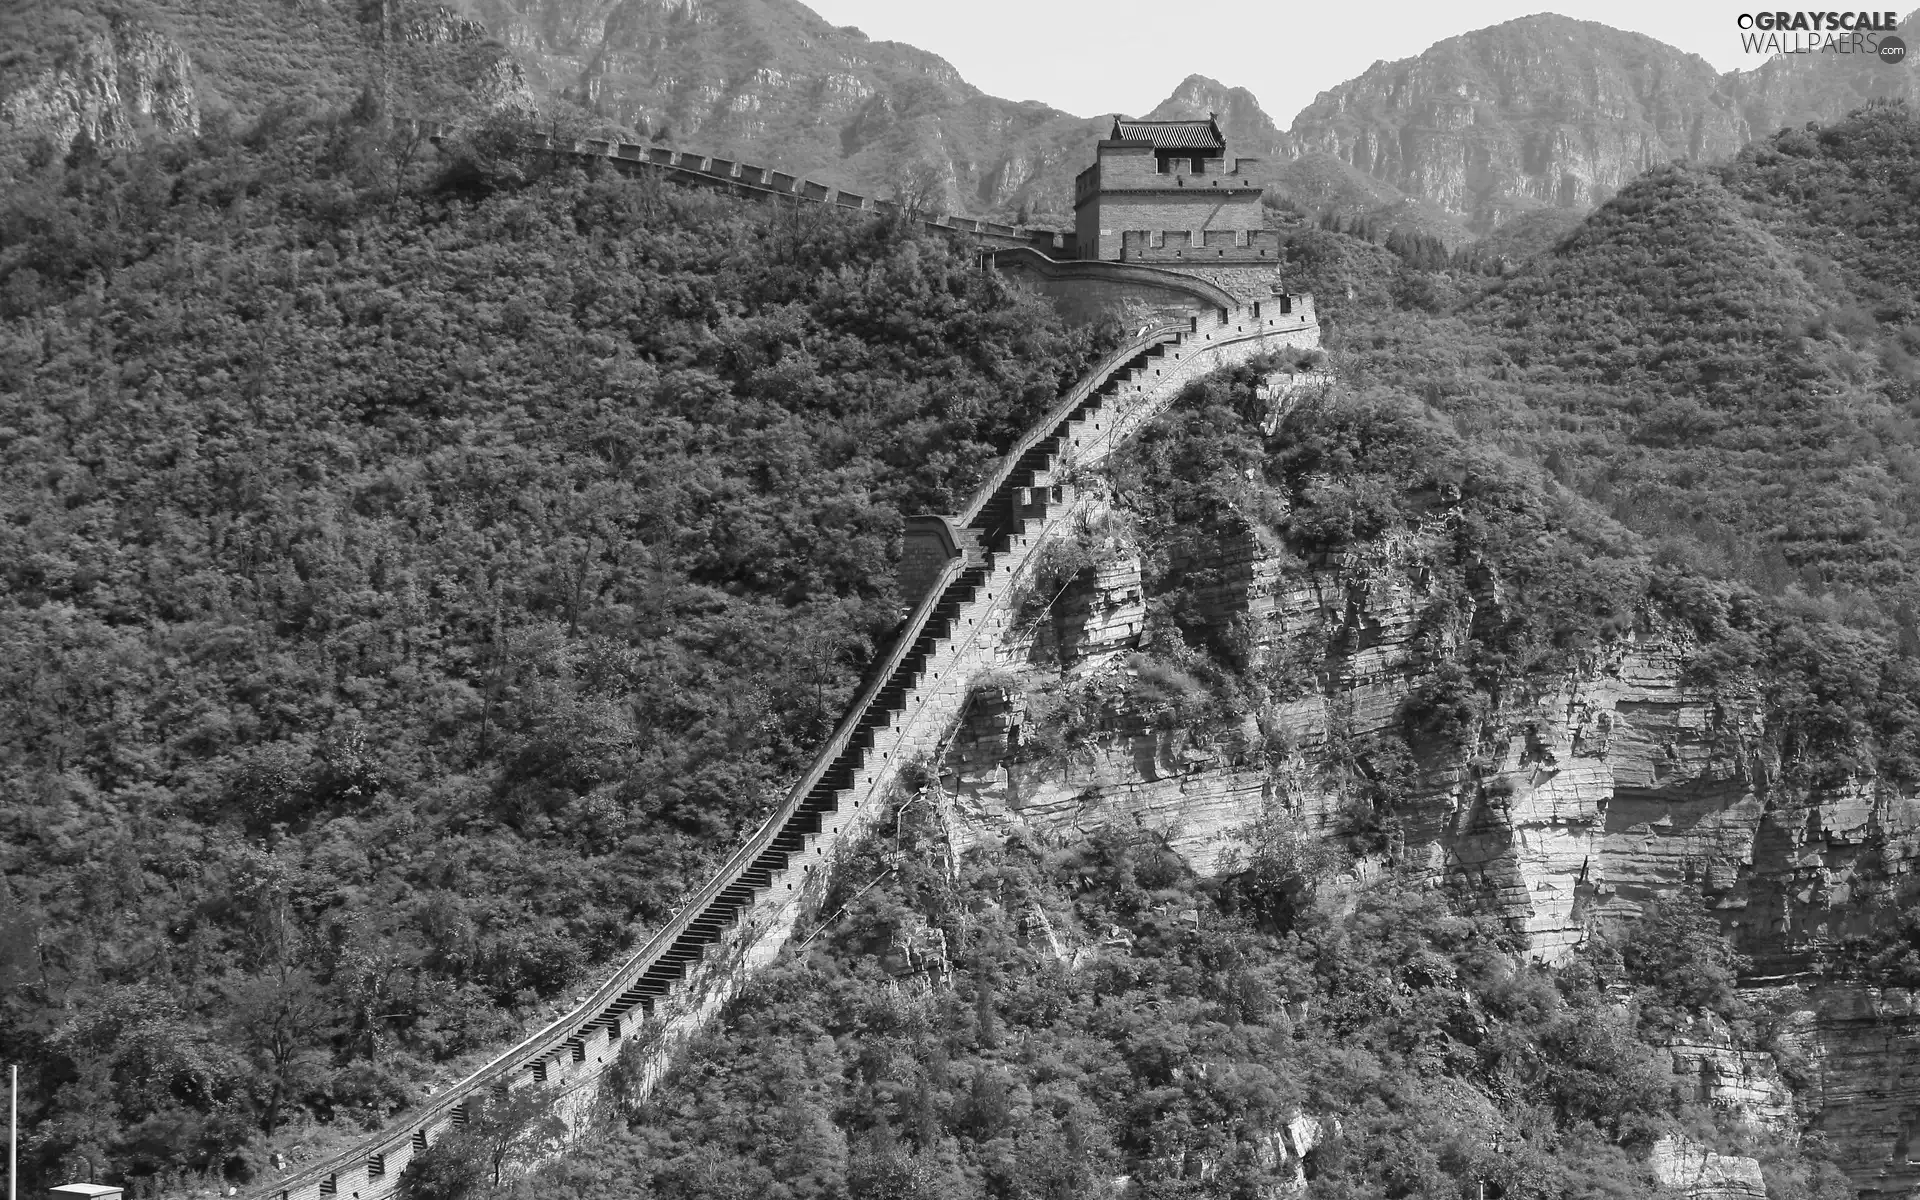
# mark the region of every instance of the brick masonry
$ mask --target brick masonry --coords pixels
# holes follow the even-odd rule
[[[1110,139],[1098,143],[1096,163],[1075,179],[1075,257],[1111,261],[1126,257],[1126,235],[1136,231],[1179,231],[1197,247],[1208,233],[1235,233],[1243,244],[1247,233],[1264,230],[1263,188],[1251,182],[1260,160],[1203,157],[1198,163],[1177,159],[1165,165],[1151,144]]]

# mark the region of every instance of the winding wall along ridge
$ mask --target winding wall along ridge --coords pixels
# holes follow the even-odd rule
[[[1087,502],[1068,477],[1096,463],[1162,408],[1192,378],[1280,345],[1316,345],[1319,330],[1310,313],[1264,313],[1258,302],[1148,329],[1102,361],[1003,457],[957,520],[976,542],[973,551],[950,560],[933,582],[826,745],[783,802],[664,926],[574,1008],[369,1139],[249,1190],[265,1200],[311,1200],[340,1194],[370,1200],[390,1195],[407,1160],[465,1119],[477,1097],[535,1084],[550,1087],[576,1130],[589,1117],[604,1071],[628,1039],[639,1040],[642,1074],[635,1090],[646,1091],[666,1073],[674,1046],[712,1017],[754,969],[777,957],[800,917],[824,899],[829,850],[864,831],[885,809],[885,796],[901,766],[934,748],[959,716],[974,674],[997,664],[1013,591],[1043,541],[1067,526]]]
[[[615,168],[659,171],[677,183],[719,188],[740,196],[808,201],[833,207],[898,216],[903,210],[895,201],[874,198],[774,169],[665,146],[628,143],[605,139],[579,139],[559,148],[551,135],[537,135],[535,140],[542,148],[610,162]],[[1018,226],[955,215],[921,219],[930,231],[967,235],[991,246],[1034,248],[1046,254],[1072,247],[1071,231]],[[457,135],[459,128],[448,123],[410,120],[403,122],[437,145]]]

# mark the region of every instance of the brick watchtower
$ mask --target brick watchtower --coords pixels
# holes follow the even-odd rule
[[[1115,117],[1110,135],[1097,144],[1097,162],[1078,175],[1075,186],[1075,257],[1085,260],[1215,262],[1270,258],[1273,250],[1260,254],[1269,238],[1256,236],[1265,229],[1260,187],[1250,183],[1259,159],[1227,159],[1225,140],[1212,114],[1206,120],[1130,121]]]

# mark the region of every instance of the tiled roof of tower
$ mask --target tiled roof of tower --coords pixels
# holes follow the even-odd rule
[[[1115,117],[1111,140],[1149,141],[1158,149],[1224,149],[1225,141],[1214,119],[1170,121],[1129,121]]]

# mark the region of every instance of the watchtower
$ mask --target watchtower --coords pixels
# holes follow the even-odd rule
[[[1075,258],[1117,261],[1151,261],[1254,258],[1267,239],[1254,236],[1264,230],[1261,187],[1253,183],[1260,159],[1228,159],[1226,142],[1212,113],[1206,120],[1132,121],[1115,116],[1109,136],[1098,143],[1096,163],[1075,178]]]

